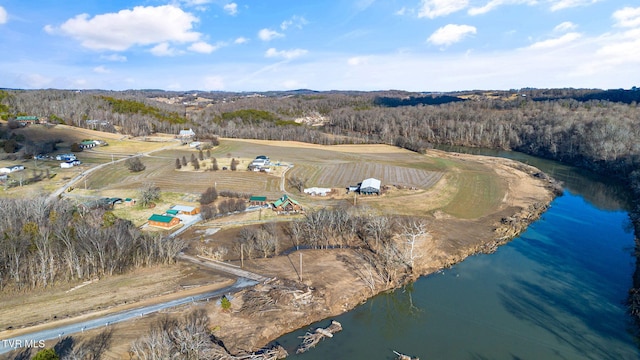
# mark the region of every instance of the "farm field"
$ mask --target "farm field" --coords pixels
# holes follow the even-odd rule
[[[189,194],[195,197],[213,185],[220,191],[226,190],[264,196],[271,200],[281,197],[283,179],[276,174],[286,171],[286,178],[295,177],[307,179],[306,186],[328,187],[338,189],[331,197],[323,198],[309,196],[285,185],[286,192],[304,203],[307,208],[331,206],[348,200],[345,188],[370,177],[379,178],[388,190],[383,196],[359,197],[365,202],[381,212],[392,212],[406,214],[422,214],[438,210],[460,218],[476,218],[499,206],[506,189],[491,168],[481,163],[462,161],[444,153],[433,152],[427,156],[386,145],[354,145],[324,146],[293,142],[263,141],[228,139],[220,139],[220,145],[210,150],[211,157],[216,158],[220,168],[228,165],[233,158],[240,162],[237,171],[224,170],[206,171],[212,161],[206,157],[200,170],[194,170],[189,164],[178,171],[175,167],[175,159],[190,159],[193,154],[197,156],[198,151],[185,145],[179,145],[141,158],[147,169],[133,174],[121,163],[109,165],[87,177],[87,188],[95,193],[126,194],[131,197],[145,182],[153,182],[164,192]],[[267,155],[273,164],[280,164],[272,174],[247,171],[246,167],[258,155]]]
[[[92,166],[106,164],[103,168],[88,175],[74,185],[72,191],[66,195],[81,201],[83,196],[136,197],[138,189],[145,183],[152,182],[172,199],[178,202],[185,196],[196,202],[199,195],[213,185],[220,191],[226,190],[261,196],[274,200],[283,195],[282,188],[309,208],[331,206],[347,201],[346,188],[370,177],[380,179],[386,191],[384,196],[360,198],[366,203],[382,212],[417,214],[439,210],[454,216],[464,218],[476,218],[500,205],[506,189],[491,168],[480,163],[465,161],[431,150],[426,156],[388,145],[344,145],[326,146],[289,141],[269,141],[238,139],[220,139],[220,144],[207,152],[199,170],[194,170],[190,163],[177,171],[175,159],[198,157],[199,151],[175,141],[172,136],[161,134],[156,138],[128,138],[121,135],[59,125],[51,128],[37,125],[19,130],[34,139],[61,139],[58,152],[68,152],[70,144],[85,139],[97,139],[107,141],[109,145],[84,151],[77,154],[83,165],[69,169],[60,169],[57,160],[23,162],[27,168],[24,174],[31,174],[34,168],[38,170],[48,169],[53,178],[38,183],[5,191],[6,196],[25,194],[30,192],[49,193]],[[329,187],[337,190],[328,198],[312,197],[289,187],[283,174],[288,178],[295,177],[306,180],[306,187]],[[147,169],[137,173],[130,172],[123,162],[109,163],[115,160],[146,153],[153,150],[153,155],[142,155],[141,159]],[[268,155],[272,164],[272,173],[248,172],[247,167],[257,155]],[[239,161],[238,171],[223,170],[209,171],[213,157],[220,168],[229,167],[232,159]],[[132,219],[136,224],[143,220],[145,213]]]
[[[417,169],[398,166],[376,162],[359,162],[355,163],[332,164],[325,166],[320,166],[306,165],[298,167],[292,171],[292,175],[296,175],[304,178],[308,178],[312,185],[322,187],[347,187],[350,185],[354,185],[364,180],[364,176],[380,179],[384,184],[388,184],[425,189],[429,188],[439,181],[444,173]]]

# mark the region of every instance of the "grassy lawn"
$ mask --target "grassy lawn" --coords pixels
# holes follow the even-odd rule
[[[505,185],[495,174],[488,171],[472,171],[468,170],[456,174],[455,187],[457,191],[449,203],[442,208],[443,211],[456,217],[465,219],[476,218],[495,210],[500,204],[505,194]]]

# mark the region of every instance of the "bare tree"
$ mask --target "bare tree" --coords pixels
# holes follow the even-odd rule
[[[146,206],[159,199],[160,197],[160,188],[152,182],[145,182],[139,190],[140,198],[140,203],[142,206]]]
[[[294,175],[290,177],[287,180],[288,185],[297,190],[302,193],[304,189],[308,180],[309,179],[303,178],[298,177]]]
[[[389,217],[385,216],[370,216],[365,219],[365,223],[364,227],[367,235],[372,238],[375,242],[375,248],[378,249],[381,245],[381,243],[389,241],[392,235],[392,225]]]
[[[206,191],[202,193],[199,201],[201,205],[207,205],[213,203],[218,198],[218,194],[216,189],[214,188],[216,187],[209,187],[205,190]]]
[[[420,241],[424,241],[429,234],[427,230],[427,227],[423,220],[413,218],[401,223],[401,235],[405,242],[404,260],[411,269],[413,268],[415,259],[419,258],[421,256],[414,252],[416,246]]]

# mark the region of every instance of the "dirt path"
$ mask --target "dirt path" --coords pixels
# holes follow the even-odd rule
[[[241,269],[241,268],[213,261],[200,257],[195,257],[183,254],[180,254],[178,258],[195,263],[199,265],[205,266],[218,271],[234,276],[250,279],[259,282],[263,282],[269,279],[268,278],[258,274],[248,271]]]

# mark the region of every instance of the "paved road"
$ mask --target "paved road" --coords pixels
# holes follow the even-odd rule
[[[182,216],[178,215],[178,217],[182,220],[183,224],[183,226],[177,230],[172,233],[167,236],[171,238],[172,238],[180,234],[185,231],[190,227],[195,224],[203,220],[201,214],[198,214],[194,216]]]
[[[204,301],[208,301],[210,298],[219,297],[224,294],[234,293],[247,287],[254,286],[257,282],[253,280],[245,278],[240,278],[232,285],[221,289],[170,301],[159,304],[147,306],[112,314],[95,319],[84,321],[51,329],[0,340],[0,355],[20,348],[27,344],[36,344],[40,341],[50,340],[65,337],[71,334],[80,333],[89,330],[108,326],[169,308],[175,307],[193,302]]]

